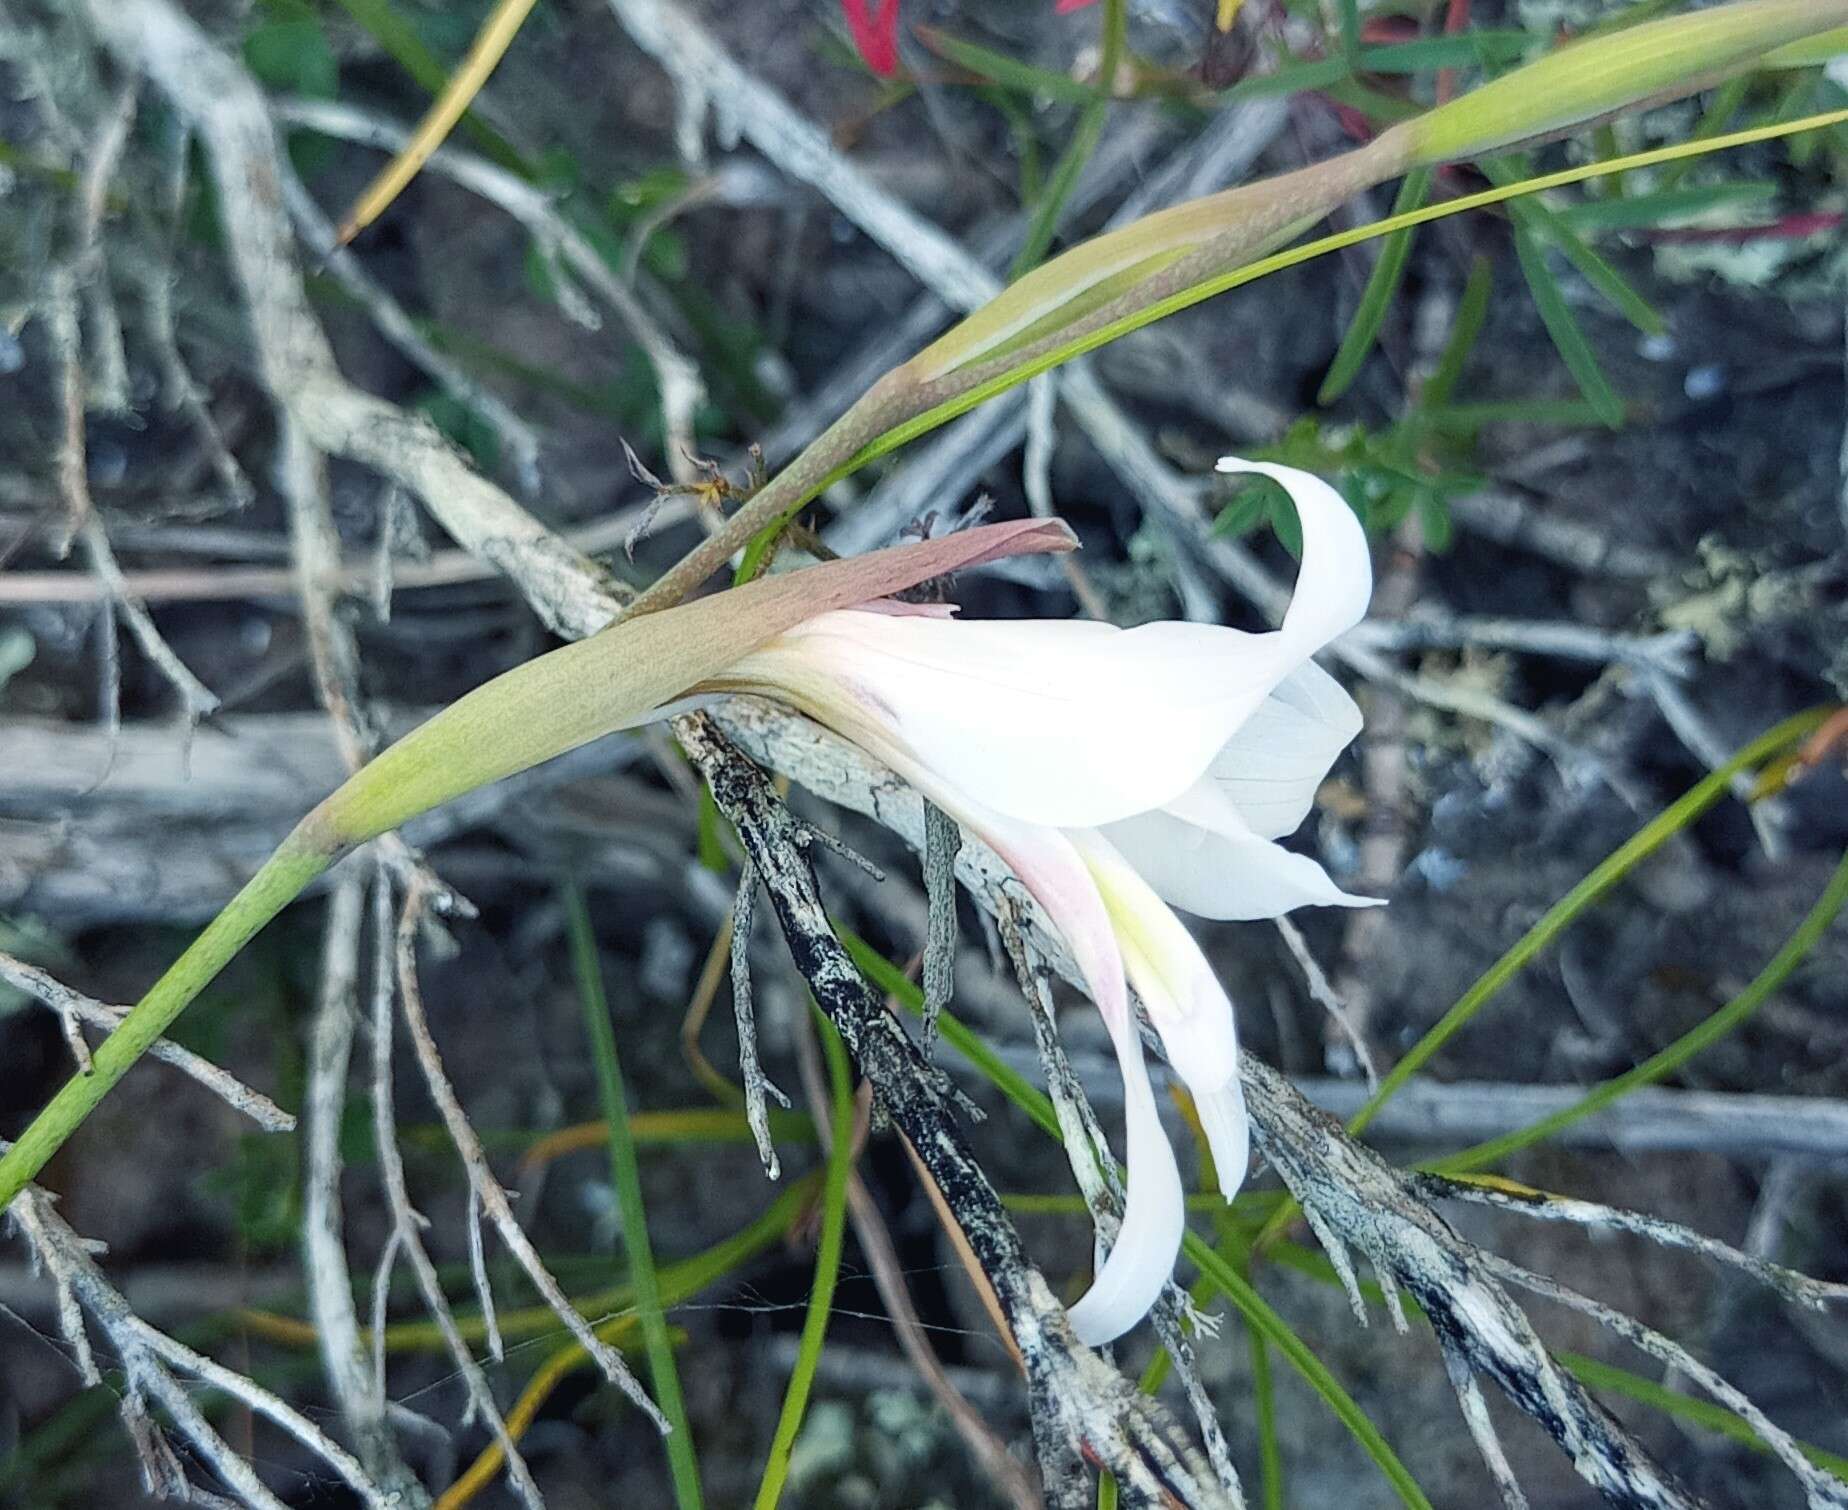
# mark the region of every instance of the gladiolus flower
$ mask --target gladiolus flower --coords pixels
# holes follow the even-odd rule
[[[1328,768],[1361,727],[1355,704],[1309,657],[1363,617],[1372,585],[1366,539],[1355,514],[1325,482],[1292,468],[1225,458],[1220,470],[1266,473],[1287,488],[1302,522],[1303,550],[1298,585],[1280,629],[1259,635],[1220,626],[1165,622],[1124,630],[1091,621],[961,622],[952,613],[882,603],[820,614],[768,642],[707,684],[709,689],[756,693],[792,705],[875,756],[997,851],[1061,930],[1103,1016],[1124,1078],[1129,1183],[1122,1235],[1071,1317],[1081,1339],[1096,1345],[1120,1335],[1144,1316],[1170,1275],[1184,1225],[1183,1192],[1173,1153],[1161,1127],[1126,989],[1132,984],[1201,1115],[1224,1196],[1233,1196],[1247,1172],[1248,1128],[1237,1073],[1238,1042],[1231,1004],[1172,905],[1214,919],[1272,918],[1303,904],[1370,905],[1341,891],[1315,862],[1274,843],[1301,823]]]

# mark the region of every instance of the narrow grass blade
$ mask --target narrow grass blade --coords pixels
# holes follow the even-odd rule
[[[1535,234],[1524,227],[1516,227],[1514,242],[1518,260],[1536,307],[1555,347],[1586,399],[1609,429],[1621,428],[1624,420],[1624,405],[1612,389],[1549,267]]]
[[[1602,1110],[1635,1089],[1662,1080],[1747,1021],[1791,975],[1815,947],[1848,900],[1848,857],[1846,853],[1821,896],[1776,956],[1737,996],[1688,1032],[1638,1066],[1598,1086],[1575,1103],[1522,1128],[1432,1162],[1428,1167],[1442,1173],[1457,1173],[1486,1167],[1517,1151],[1547,1139],[1564,1128]]]
[[[1010,279],[1021,276],[1039,263],[1052,243],[1064,205],[1095,149],[1109,110],[1111,90],[1124,48],[1127,20],[1127,0],[1104,0],[1100,73],[1105,91],[1086,103],[1071,139],[1041,195],[1025,237],[1010,270]]]
[[[756,1500],[756,1510],[773,1510],[780,1500],[789,1470],[791,1452],[799,1433],[826,1334],[843,1246],[847,1184],[853,1158],[854,1096],[847,1052],[832,1024],[818,1010],[814,1016],[828,1068],[832,1098],[831,1143],[825,1175],[821,1229],[814,1279],[795,1363]]]
[[[1307,1345],[1233,1265],[1196,1234],[1188,1233],[1183,1251],[1206,1279],[1232,1302],[1252,1329],[1270,1345],[1276,1347],[1349,1430],[1388,1481],[1402,1503],[1414,1510],[1432,1510],[1428,1498],[1372,1421]]]
[[[1408,227],[1386,236],[1355,313],[1317,395],[1317,404],[1327,406],[1348,389],[1361,370],[1376,341],[1386,315],[1401,285],[1416,229]],[[1393,207],[1394,214],[1403,214],[1423,207],[1434,178],[1434,169],[1416,169],[1403,180]]]
[[[1558,1362],[1589,1387],[1620,1394],[1672,1416],[1727,1437],[1755,1451],[1769,1454],[1772,1450],[1744,1419],[1719,1405],[1684,1395],[1659,1383],[1614,1366],[1578,1354],[1562,1352],[1555,1355]],[[1798,1450],[1819,1467],[1848,1482],[1848,1457],[1799,1441]]]
[[[617,1046],[604,991],[595,937],[580,887],[568,883],[563,896],[575,974],[605,1119],[612,1177],[617,1196],[625,1248],[656,1401],[670,1425],[665,1446],[678,1510],[697,1510],[703,1503],[696,1456],[669,1338],[646,1215]]]
[[[703,1253],[660,1270],[662,1303],[679,1305],[780,1241],[811,1198],[819,1181],[817,1176],[806,1176],[792,1184],[761,1216],[747,1227]],[[589,1355],[574,1341],[550,1356],[528,1383],[507,1418],[509,1436],[518,1441],[560,1383],[574,1371],[589,1364]],[[494,1479],[504,1460],[499,1443],[489,1444],[440,1501],[441,1510],[455,1510]],[[617,1313],[597,1327],[602,1340],[616,1342],[635,1326],[632,1289],[626,1288],[578,1305],[588,1315]],[[560,1329],[555,1315],[550,1317],[552,1332]],[[443,1345],[439,1334],[434,1346]]]
[[[1349,1123],[1350,1133],[1361,1133],[1390,1098],[1488,1004],[1509,981],[1580,916],[1641,863],[1728,793],[1732,779],[1801,742],[1827,718],[1828,710],[1814,709],[1784,721],[1753,741],[1654,818],[1583,878],[1504,954],[1463,995],[1382,1080],[1380,1086]]]

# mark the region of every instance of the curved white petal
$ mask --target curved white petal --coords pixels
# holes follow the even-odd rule
[[[1371,594],[1372,576],[1369,548],[1357,516],[1337,491],[1316,475],[1288,466],[1227,456],[1219,459],[1215,469],[1222,473],[1263,474],[1285,487],[1301,522],[1303,550],[1297,586],[1279,632],[1305,657],[1356,625],[1364,615]]]
[[[1309,814],[1316,793],[1332,765],[1363,727],[1359,708],[1336,680],[1313,662],[1307,662],[1285,678],[1259,708],[1234,733],[1208,768],[1207,776],[1231,802],[1253,832],[1263,839],[1277,839],[1295,831]]]
[[[1241,815],[1210,778],[1195,786],[1168,808],[1104,826],[1103,833],[1164,901],[1199,916],[1224,921],[1275,918],[1304,905],[1331,905],[1352,907],[1383,905],[1382,899],[1353,896],[1339,889],[1317,862],[1252,833]]]
[[[1135,1326],[1151,1310],[1172,1274],[1184,1233],[1185,1215],[1184,1193],[1171,1145],[1162,1126],[1135,1027],[1127,1024],[1121,1034],[1113,1027],[1112,1036],[1124,1082],[1128,1177],[1124,1217],[1118,1238],[1086,1294],[1069,1309],[1069,1318],[1079,1339],[1093,1348],[1111,1342]]]
[[[1193,935],[1109,841],[1094,831],[1073,833],[1074,844],[1093,873],[1116,928],[1128,975],[1160,1036],[1172,1067],[1193,1096],[1214,1161],[1223,1195],[1229,1200],[1243,1183],[1249,1161],[1249,1129],[1238,1074],[1238,1041],[1233,1008]]]
[[[1363,616],[1371,586],[1365,535],[1351,509],[1325,484],[1303,472],[1262,466],[1290,489],[1302,520],[1304,548],[1297,589],[1280,630],[1255,635],[1220,626],[1161,621],[1127,630],[1089,621],[974,622],[849,610],[819,615],[746,656],[708,686],[755,691],[788,701],[869,749],[866,731],[901,747],[956,791],[1010,818],[1062,827],[1093,826],[1165,805],[1197,780],[1243,723],[1322,645]]]
[[[1172,1148],[1161,1124],[1129,1003],[1123,961],[1114,924],[1086,863],[1068,836],[1054,828],[1023,823],[990,811],[948,787],[901,752],[889,752],[890,763],[928,797],[991,846],[1045,910],[1084,975],[1111,1038],[1123,1080],[1128,1177],[1122,1230],[1086,1294],[1069,1312],[1076,1334],[1089,1346],[1101,1346],[1128,1331],[1151,1309],[1172,1273],[1185,1227],[1184,1193]]]

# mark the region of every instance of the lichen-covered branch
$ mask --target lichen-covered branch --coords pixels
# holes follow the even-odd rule
[[[1172,1501],[1194,1508],[1229,1504],[1198,1452],[1180,1436],[1165,1412],[1079,1343],[1045,1280],[1028,1260],[1011,1221],[958,1124],[939,1078],[881,1003],[831,929],[809,854],[810,833],[776,798],[763,774],[737,752],[707,714],[691,714],[675,720],[676,733],[759,871],[797,968],[892,1119],[905,1135],[937,1184],[992,1286],[1027,1373],[1030,1409],[1051,1505],[1084,1504],[1080,1453],[1115,1473],[1126,1505],[1154,1509]]]

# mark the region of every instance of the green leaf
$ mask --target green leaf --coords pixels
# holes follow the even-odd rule
[[[1346,391],[1358,375],[1376,341],[1387,312],[1400,287],[1416,229],[1409,226],[1384,238],[1379,256],[1374,265],[1355,314],[1318,393],[1317,403],[1325,407]],[[1392,210],[1396,215],[1422,208],[1432,185],[1434,169],[1416,169],[1403,180]]]
[[[1360,48],[1355,60],[1356,71],[1375,74],[1412,74],[1439,69],[1502,65],[1519,61],[1532,41],[1527,32],[1510,29],[1488,29],[1456,35],[1437,36],[1406,42]]]
[[[581,890],[575,885],[566,885],[563,896],[574,969],[605,1121],[613,1182],[621,1216],[622,1237],[648,1359],[654,1399],[670,1426],[664,1441],[678,1510],[700,1510],[702,1499],[697,1463],[663,1308],[660,1282],[653,1254],[617,1046],[604,989],[595,936]]]
[[[1554,245],[1573,265],[1589,284],[1605,297],[1617,311],[1645,334],[1658,334],[1666,327],[1659,313],[1631,287],[1614,266],[1589,246],[1536,196],[1511,202],[1510,213],[1517,226]],[[1498,184],[1517,182],[1521,174],[1506,163],[1492,162],[1484,164],[1485,175]]]
[[[1100,93],[1085,106],[1066,149],[1040,197],[1021,246],[1010,269],[1010,279],[1019,277],[1039,263],[1052,243],[1064,205],[1094,151],[1108,115],[1110,98]],[[1127,23],[1127,0],[1105,0],[1102,21],[1100,76],[1108,82],[1114,79],[1124,49]]]
[[[843,1247],[848,1181],[853,1162],[853,1131],[856,1108],[851,1072],[845,1047],[831,1021],[816,1008],[812,1013],[827,1063],[832,1101],[831,1132],[822,1206],[822,1221],[814,1276],[795,1366],[788,1384],[768,1460],[756,1499],[756,1510],[776,1510],[789,1472],[790,1456],[800,1429],[827,1330]]]
[[[1514,239],[1518,259],[1538,311],[1554,345],[1583,394],[1604,424],[1613,429],[1622,427],[1625,406],[1611,388],[1549,267],[1533,233],[1517,226]]]
[[[1558,223],[1577,233],[1652,228],[1701,216],[1719,208],[1761,203],[1775,198],[1778,186],[1768,181],[1715,184],[1646,192],[1619,199],[1593,199],[1553,212]]]
[[[1430,1501],[1372,1421],[1284,1319],[1271,1308],[1253,1286],[1204,1240],[1190,1232],[1184,1238],[1184,1255],[1200,1269],[1202,1277],[1227,1296],[1253,1330],[1278,1349],[1349,1430],[1383,1474],[1403,1504],[1416,1510],[1431,1510]]]
[[[1617,1393],[1724,1436],[1757,1452],[1772,1453],[1772,1449],[1743,1418],[1719,1405],[1684,1395],[1659,1383],[1614,1366],[1575,1353],[1563,1352],[1555,1353],[1556,1360],[1589,1387]],[[1799,1441],[1798,1450],[1815,1465],[1848,1482],[1848,1457]]]
[[[967,71],[1004,88],[1070,104],[1089,105],[1104,99],[1104,91],[1078,81],[1066,74],[1025,64],[1001,52],[969,42],[933,27],[919,25],[913,31],[927,48]]]
[[[1442,555],[1449,549],[1453,538],[1453,525],[1451,512],[1440,495],[1426,491],[1418,496],[1417,505],[1423,543],[1427,550]]]
[[[1474,258],[1456,309],[1451,331],[1436,370],[1427,381],[1420,396],[1420,409],[1425,414],[1448,403],[1485,321],[1493,284],[1493,268],[1487,257],[1479,255]]]

